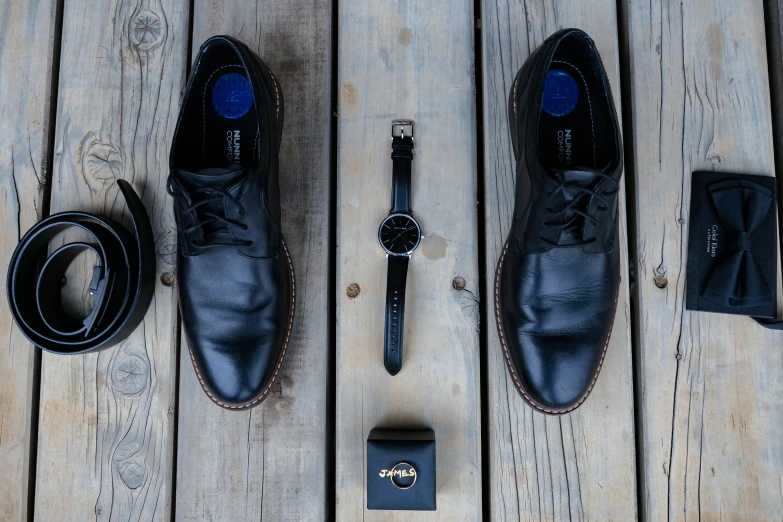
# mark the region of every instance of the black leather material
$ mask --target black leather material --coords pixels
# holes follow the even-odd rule
[[[281,89],[265,64],[242,43],[230,37],[220,36],[208,39],[202,46],[189,81],[171,151],[169,191],[174,198],[178,230],[178,286],[181,315],[191,357],[198,379],[208,396],[219,405],[231,409],[244,409],[257,405],[267,397],[279,373],[291,334],[295,299],[295,283],[293,265],[283,239],[280,226],[279,164],[278,155],[283,122],[283,103]],[[252,106],[240,117],[223,117],[214,105],[216,82],[221,73],[245,77],[238,83],[252,87]],[[225,156],[224,132],[238,136],[233,129],[241,130],[241,156],[236,147]]]
[[[16,247],[9,265],[6,287],[10,310],[21,331],[33,344],[42,349],[56,354],[79,354],[112,346],[130,335],[143,319],[151,301],[155,284],[155,248],[153,234],[148,216],[141,201],[128,183],[119,179],[117,183],[127,203],[133,228],[133,235],[120,224],[107,218],[83,212],[64,212],[53,215],[39,222],[28,231]],[[94,267],[90,290],[93,301],[93,310],[82,322],[67,315],[60,300],[61,282],[69,265],[78,254],[90,249],[97,256],[98,264]],[[79,228],[91,236],[91,241],[66,243],[47,256],[49,244],[59,233],[69,228]]]
[[[584,32],[568,28],[551,36],[526,60],[511,89],[509,104],[510,124],[517,165],[517,181],[514,219],[498,264],[495,285],[496,318],[507,365],[518,391],[529,404],[543,413],[558,414],[574,410],[586,399],[598,376],[612,328],[620,282],[617,194],[623,166],[621,137],[608,80],[593,42]],[[541,108],[548,71],[566,72],[578,89],[578,104],[566,118],[552,117]],[[562,136],[567,136],[565,155],[567,161],[563,164]]]
[[[403,344],[405,293],[409,255],[402,256],[388,254],[387,286],[384,343],[384,365],[389,375],[396,375],[402,369],[403,355]],[[391,158],[393,161],[392,200],[390,213],[411,213],[411,200],[412,164],[414,143],[412,137],[393,137]]]
[[[413,139],[409,137],[404,138],[394,137],[392,141],[392,152],[391,157],[393,161],[393,171],[391,213],[411,213],[411,164],[413,157]]]
[[[403,343],[404,321],[405,295],[407,272],[409,261],[409,256],[395,256],[389,255],[388,260],[385,323],[384,358],[384,365],[389,375],[395,375],[401,370],[403,358]]]

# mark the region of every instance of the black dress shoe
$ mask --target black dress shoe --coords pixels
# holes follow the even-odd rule
[[[182,321],[196,375],[207,395],[219,405],[233,410],[254,407],[267,397],[278,374],[290,339],[295,305],[295,282],[292,262],[281,233],[278,154],[283,122],[283,102],[281,90],[270,70],[246,45],[225,35],[208,39],[201,48],[188,83],[170,155],[169,193],[174,197],[178,232],[177,283]]]
[[[612,328],[620,283],[617,196],[623,166],[621,137],[608,79],[593,41],[581,30],[566,29],[552,35],[528,58],[515,79],[509,98],[510,126],[517,164],[514,220],[496,270],[495,287],[496,320],[507,366],[520,395],[534,408],[547,414],[561,414],[574,410],[583,403],[594,386],[605,355]]]

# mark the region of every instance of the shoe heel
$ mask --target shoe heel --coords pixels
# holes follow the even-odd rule
[[[521,69],[515,78],[509,93],[508,106],[509,125],[511,134],[514,156],[516,158],[518,154],[517,147],[516,112],[515,107],[515,95]]]
[[[273,94],[276,102],[278,129],[278,149],[279,151],[282,139],[282,133],[284,121],[284,98],[282,89],[270,67],[252,50],[244,43],[239,42],[254,61],[259,73],[264,77],[268,85],[272,86]]]
[[[524,89],[525,85],[522,82],[529,77],[531,68],[532,70],[538,62],[540,57],[540,48],[538,48],[526,59],[516,76],[509,92],[508,105],[509,124],[511,135],[515,159],[518,153],[517,121],[515,103],[517,89]]]
[[[275,87],[278,113],[278,150],[280,149],[284,119],[284,97],[283,92],[275,76],[272,72],[271,69],[261,62],[261,67],[266,69]]]

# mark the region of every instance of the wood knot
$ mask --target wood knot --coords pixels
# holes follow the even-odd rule
[[[127,396],[136,395],[142,392],[147,386],[149,374],[149,368],[147,362],[138,356],[122,352],[117,357],[114,362],[111,374],[113,388]]]
[[[359,285],[355,283],[351,283],[347,288],[347,289],[346,293],[348,297],[352,299],[356,298],[359,294],[361,290]]]
[[[458,276],[453,279],[452,283],[452,287],[456,290],[464,290],[466,287],[466,281],[463,277],[459,276]]]
[[[709,165],[713,168],[718,168],[722,162],[722,159],[720,155],[716,154],[714,154],[708,158]]]
[[[102,139],[98,133],[88,133],[83,140],[81,161],[83,174],[91,190],[102,193],[108,185],[113,185],[116,179],[122,176],[123,170],[121,153],[119,147],[107,140]]]
[[[661,289],[666,288],[668,284],[668,281],[666,277],[662,275],[659,275],[654,277],[654,282],[657,287]]]
[[[128,488],[133,490],[139,488],[143,483],[145,475],[145,468],[140,464],[134,460],[126,460],[118,463],[117,468],[119,475],[123,482]]]
[[[174,286],[175,282],[175,278],[173,274],[167,272],[162,274],[160,278],[161,282],[164,286],[170,287]]]
[[[149,52],[160,46],[165,39],[166,35],[166,28],[165,24],[158,15],[148,10],[143,10],[133,17],[130,23],[130,38],[131,44],[138,52]]]

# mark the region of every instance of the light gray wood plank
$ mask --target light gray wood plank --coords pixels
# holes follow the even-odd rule
[[[783,389],[783,356],[780,333],[763,329],[748,318],[685,311],[684,306],[691,172],[697,170],[774,175],[773,146],[762,2],[715,2],[699,0],[690,2],[628,2],[627,9],[633,122],[638,262],[640,387],[641,394],[645,492],[643,510],[649,520],[779,520],[783,511],[783,411],[779,404]],[[781,294],[778,272],[778,303]]]
[[[281,85],[286,105],[280,162],[283,229],[294,263],[297,279],[297,306],[291,343],[277,384],[272,394],[259,407],[243,412],[226,411],[210,401],[196,380],[183,335],[178,438],[176,519],[183,521],[243,521],[247,520],[294,521],[325,520],[328,507],[326,497],[327,465],[327,379],[329,348],[328,306],[329,248],[331,53],[331,1],[256,2],[197,0],[194,9],[193,57],[204,40],[215,34],[233,34],[254,49],[273,71]]]
[[[624,189],[620,197],[621,287],[613,331],[601,374],[589,398],[579,409],[563,417],[549,417],[534,411],[520,397],[507,371],[494,319],[494,288],[488,284],[485,307],[488,329],[489,453],[490,507],[492,520],[633,520],[637,514],[630,325]],[[486,280],[492,283],[499,256],[511,226],[515,193],[516,166],[510,137],[507,104],[509,91],[518,70],[531,52],[555,31],[568,27],[580,27],[593,37],[604,62],[612,87],[618,114],[620,109],[619,59],[616,3],[610,0],[587,2],[560,1],[544,2],[525,1],[512,4],[491,0],[482,2],[484,124],[485,162]]]
[[[2,0],[0,4],[0,192],[2,196],[0,210],[0,273],[2,277],[2,292],[5,296],[5,277],[12,252],[21,236],[42,217],[44,191],[50,161],[47,150],[53,121],[49,121],[52,94],[51,79],[55,38],[56,1],[19,2],[12,0]],[[30,472],[31,433],[32,401],[38,390],[34,383],[34,349],[13,322],[5,297],[0,300],[0,338],[7,340],[0,354],[0,467],[0,519],[8,521],[27,521],[28,487]]]
[[[766,26],[766,38],[769,66],[772,114],[774,146],[776,153],[776,172],[783,172],[783,7],[780,0],[763,0]]]
[[[413,2],[398,2],[353,0],[339,3],[339,80],[337,232],[337,519],[343,521],[370,520],[409,520],[476,521],[482,518],[481,483],[478,310],[478,258],[476,195],[476,128],[474,91],[473,4],[470,0]],[[398,376],[389,376],[383,366],[383,342],[387,260],[377,241],[377,228],[389,210],[392,174],[390,151],[391,119],[410,118],[416,120],[412,195],[414,212],[425,234],[421,246],[411,259],[407,282],[404,364]],[[437,453],[437,512],[388,512],[366,510],[366,437],[373,427],[429,426],[435,430]],[[452,289],[452,280],[459,275],[468,283],[464,291]],[[356,283],[362,289],[354,299],[347,296],[347,286]]]
[[[157,277],[154,298],[142,324],[125,340],[109,350],[82,356],[44,355],[42,364],[40,421],[35,518],[40,521],[67,520],[169,520],[171,513],[173,438],[176,376],[176,318],[174,289],[159,280],[173,271],[175,239],[172,205],[166,193],[168,150],[176,122],[178,96],[184,82],[187,48],[188,4],[168,0],[102,1],[70,1],[65,4],[53,175],[51,212],[75,209],[107,215],[128,223],[126,206],[115,184],[117,177],[129,181],[141,197],[150,216],[157,247]],[[93,261],[84,255],[73,263],[64,292],[70,301],[84,308]]]

